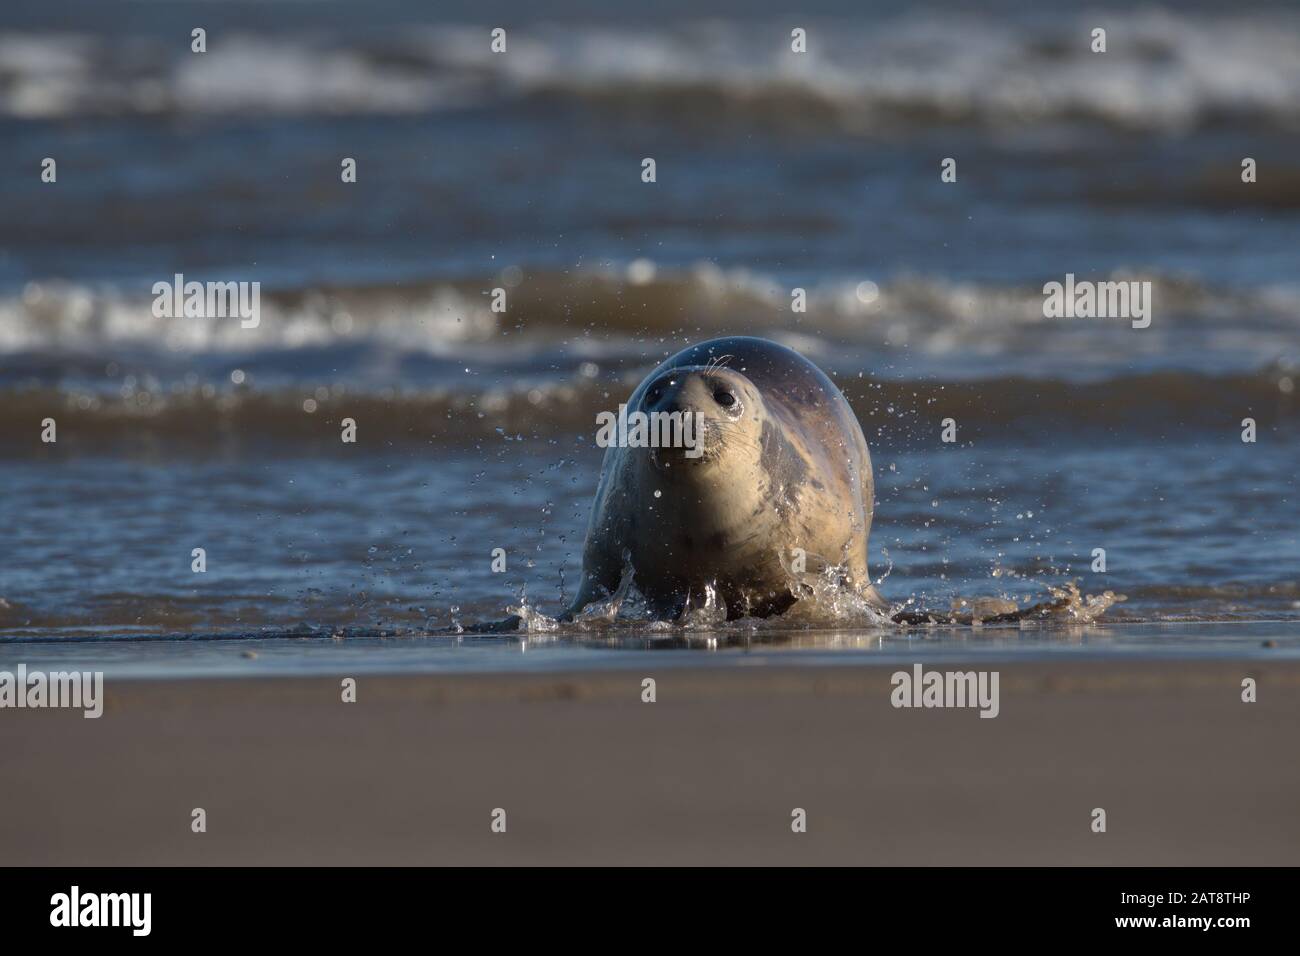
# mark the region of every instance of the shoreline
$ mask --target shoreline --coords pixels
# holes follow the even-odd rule
[[[997,719],[981,719],[975,709],[896,710],[890,703],[892,666],[659,668],[650,657],[642,670],[356,677],[356,703],[342,703],[339,678],[287,677],[110,680],[98,721],[67,711],[0,711],[0,744],[13,766],[0,815],[4,865],[463,864],[1295,865],[1300,858],[1300,768],[1292,758],[1300,715],[1300,664],[1287,661],[1072,660],[999,663],[1001,706]],[[1241,678],[1257,680],[1258,703],[1241,702]],[[791,832],[792,809],[807,811],[807,833]],[[1108,832],[1092,833],[1090,813],[1106,809]],[[191,833],[191,813],[206,811],[207,833]],[[656,680],[656,702],[641,701],[643,677]],[[507,832],[491,832],[491,813],[506,810]]]

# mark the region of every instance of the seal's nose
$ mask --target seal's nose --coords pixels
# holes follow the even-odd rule
[[[712,390],[703,376],[697,373],[678,373],[665,376],[651,386],[645,397],[645,411],[667,413],[682,412],[686,413],[707,411],[712,403]]]

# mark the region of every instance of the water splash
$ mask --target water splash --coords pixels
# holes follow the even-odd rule
[[[561,625],[559,620],[544,613],[536,605],[530,604],[525,593],[521,592],[519,605],[508,608],[509,613],[519,618],[518,630],[531,636],[552,634],[560,629]]]
[[[726,604],[718,594],[714,582],[705,586],[703,596],[698,598],[693,594],[688,594],[687,600],[678,620],[681,626],[687,629],[715,629],[727,623],[728,611]]]
[[[575,616],[574,622],[577,626],[585,628],[602,625],[612,625],[618,618],[633,588],[634,572],[629,554],[624,552],[624,561],[619,584],[615,592],[607,601],[592,603]]]
[[[816,570],[801,570],[795,567],[792,559],[783,552],[779,552],[778,557],[787,576],[791,592],[798,600],[781,618],[783,622],[795,623],[803,626],[822,625],[846,625],[862,627],[893,626],[888,614],[874,603],[868,595],[848,585],[849,576],[845,566],[828,562],[820,556],[811,554],[805,555],[805,560],[812,563]]]

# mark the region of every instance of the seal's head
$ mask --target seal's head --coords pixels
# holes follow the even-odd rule
[[[761,454],[760,441],[763,404],[761,392],[744,374],[724,367],[710,365],[671,369],[652,376],[642,383],[631,407],[650,415],[674,416],[657,420],[666,423],[673,420],[681,422],[681,441],[666,442],[648,450],[651,465],[667,478],[699,476],[702,471],[724,466],[730,469],[746,463],[756,464]]]

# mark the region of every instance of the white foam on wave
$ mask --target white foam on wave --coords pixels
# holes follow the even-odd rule
[[[1126,319],[1045,318],[1043,291],[1037,286],[984,284],[917,275],[879,281],[849,276],[808,284],[806,312],[792,313],[789,284],[747,269],[724,270],[709,262],[674,270],[641,262],[559,274],[528,274],[512,291],[509,313],[492,313],[486,291],[503,281],[497,277],[409,286],[263,291],[258,326],[244,329],[239,318],[155,317],[147,289],[53,281],[28,283],[21,292],[0,296],[0,355],[91,354],[110,357],[119,349],[142,355],[244,354],[353,344],[379,347],[389,353],[491,362],[516,360],[541,348],[561,348],[573,358],[594,364],[645,353],[647,338],[747,333],[775,338],[817,360],[830,360],[845,343],[881,354],[904,351],[942,363],[1030,355],[1036,363],[1066,360],[1072,369],[1109,368],[1118,358],[1194,359],[1196,355],[1238,355],[1242,367],[1300,359],[1300,286],[1289,282],[1247,289],[1208,286],[1186,277],[1120,269],[1092,280],[1149,280],[1155,317],[1149,329],[1133,330]],[[635,289],[635,309],[627,306],[627,291]]]
[[[359,315],[328,292],[313,292],[281,301],[263,294],[257,326],[245,328],[239,317],[154,316],[152,297],[114,287],[60,282],[31,282],[20,294],[0,297],[0,354],[31,352],[99,352],[108,347],[123,346],[176,353],[247,352],[327,346],[350,341],[367,341],[401,351],[441,355],[458,345],[489,340],[497,331],[497,318],[482,300],[472,298],[449,286],[434,286],[404,299],[399,308],[392,308],[385,294],[376,294],[373,307]]]

